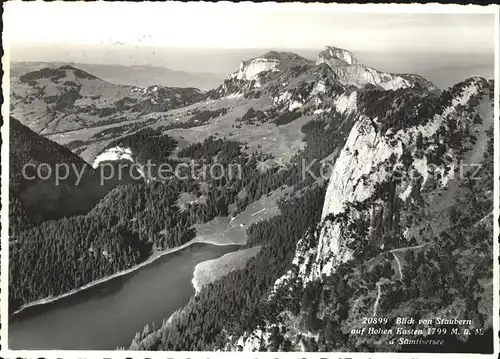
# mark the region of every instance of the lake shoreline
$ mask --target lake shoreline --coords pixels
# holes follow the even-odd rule
[[[153,253],[151,256],[144,261],[137,264],[129,268],[91,282],[85,285],[54,297],[47,297],[36,301],[30,302],[22,306],[14,312],[9,315],[9,322],[12,317],[17,315],[30,308],[55,302],[62,299],[76,294],[98,285],[119,277],[133,272],[156,261],[166,255],[174,253],[187,248],[192,245],[198,243],[218,246],[243,245],[240,243],[234,242],[220,242],[202,239],[193,239],[180,246]]]
[[[223,277],[235,270],[241,269],[245,267],[248,260],[258,254],[262,246],[260,245],[248,248],[239,248],[238,250],[227,253],[218,258],[213,259],[201,262],[196,265],[193,272],[193,276],[191,283],[195,291],[195,296],[201,291],[202,287]],[[209,273],[209,275],[202,276],[201,273]]]

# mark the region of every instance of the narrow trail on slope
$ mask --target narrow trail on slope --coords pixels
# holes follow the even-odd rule
[[[354,302],[352,307],[351,310],[351,314],[354,314],[355,313],[357,308],[359,304],[359,302],[361,298],[357,298]]]
[[[487,214],[474,225],[477,226],[477,225],[482,223],[483,222],[489,217],[493,215],[493,212],[491,212]]]
[[[251,216],[254,216],[266,210],[266,208],[264,208],[252,214]]]
[[[426,243],[419,245],[415,246],[411,246],[394,249],[386,252],[380,253],[382,254],[391,252],[390,253],[392,254],[398,265],[398,270],[400,275],[400,279],[402,279],[403,278],[402,269],[401,263],[399,259],[394,253],[395,252],[405,252],[408,250],[412,250],[422,248],[425,246],[429,244],[430,243]]]
[[[412,250],[422,248],[429,244],[425,243],[420,245],[414,246],[405,247],[392,250],[389,251],[393,256],[396,261],[398,266],[398,270],[400,277],[399,279],[402,280],[403,278],[402,268],[401,263],[397,255],[394,254],[394,252],[405,252],[408,250]],[[382,284],[380,281],[376,283],[377,289],[377,297],[375,303],[374,302],[373,312],[372,316],[376,316],[379,303],[382,294],[381,285]]]
[[[428,243],[423,243],[423,244],[415,246],[404,247],[391,250],[390,251],[393,255],[394,259],[396,260],[398,267],[398,271],[400,276],[400,280],[404,279],[403,278],[402,268],[400,260],[396,254],[394,253],[397,252],[405,252],[409,250],[413,250],[422,248],[430,244]],[[491,216],[492,216],[493,212],[489,212],[489,213],[479,220],[476,221],[473,225],[473,226],[477,226],[483,222]],[[453,229],[463,224],[458,224],[450,228]]]
[[[415,246],[403,247],[391,250],[390,251],[390,252],[405,251],[409,250],[418,249],[423,247],[429,244],[430,243],[423,243],[423,244]]]
[[[400,277],[399,279],[402,280],[403,278],[403,276],[401,264],[399,258],[395,254],[391,252],[397,263],[398,267],[398,269]]]
[[[376,317],[378,307],[381,295],[382,294],[381,289],[381,283],[379,282],[376,283],[378,293],[377,296],[376,300],[374,304],[373,312],[372,316],[375,317]]]

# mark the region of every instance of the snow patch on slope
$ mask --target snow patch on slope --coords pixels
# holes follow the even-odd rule
[[[249,352],[259,351],[261,347],[267,348],[269,344],[269,340],[270,334],[259,329],[257,329],[245,337],[240,337],[237,342],[237,345],[241,347],[242,351]]]
[[[318,95],[316,94],[321,94],[326,92],[326,86],[324,81],[318,81],[313,89],[311,93],[311,96]]]
[[[342,113],[349,112],[347,113],[354,112],[357,108],[357,93],[358,92],[354,91],[348,96],[347,96],[343,94],[338,97],[334,100],[334,104],[338,112]]]
[[[351,240],[346,230],[347,226],[363,214],[350,205],[370,198],[374,194],[377,184],[383,183],[397,166],[401,165],[402,148],[410,148],[413,161],[413,168],[423,176],[422,187],[428,179],[430,166],[425,154],[420,159],[415,157],[416,149],[415,143],[418,133],[422,133],[423,138],[429,141],[449,116],[453,116],[458,105],[466,105],[472,95],[479,91],[475,83],[462,89],[462,91],[441,114],[436,114],[425,123],[394,133],[387,131],[386,135],[379,133],[377,121],[362,114],[353,127],[345,144],[334,166],[326,194],[322,214],[322,222],[317,245],[310,246],[304,238],[298,242],[293,262],[305,284],[335,270],[336,264],[349,260],[353,256],[347,245]],[[433,171],[441,174],[441,185],[446,185],[453,173],[454,163],[449,163],[450,170],[445,174],[444,167],[433,166]],[[399,195],[403,200],[407,200],[411,193],[413,184],[410,178],[402,182]],[[293,276],[291,270],[275,283],[275,288]],[[331,219],[331,217],[347,213],[347,217],[340,220]],[[396,162],[387,161],[390,159]]]
[[[292,111],[296,109],[304,107],[302,106],[304,105],[300,102],[298,101],[294,101],[290,103],[289,107],[289,111]]]
[[[280,104],[290,100],[292,95],[289,91],[286,91],[277,96],[273,99],[274,104]]]
[[[412,190],[412,185],[410,184],[408,184],[405,190],[400,193],[399,196],[403,201],[406,201],[410,195]]]
[[[239,99],[244,97],[244,94],[242,93],[233,93],[228,95],[224,97],[222,98],[224,99]]]
[[[132,156],[132,152],[130,148],[125,148],[117,146],[107,149],[96,157],[93,163],[93,168],[97,168],[101,162],[112,161],[127,160],[134,163]]]

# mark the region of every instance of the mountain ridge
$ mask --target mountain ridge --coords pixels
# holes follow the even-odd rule
[[[492,167],[493,82],[479,77],[469,78],[444,91],[437,91],[434,85],[418,75],[383,73],[359,63],[351,52],[328,46],[319,63],[292,53],[271,51],[244,62],[217,89],[203,93],[188,89],[194,102],[145,121],[103,130],[82,139],[79,149],[101,148],[92,163],[97,166],[103,157],[113,161],[128,156],[139,163],[156,154],[159,160],[175,162],[193,160],[243,164],[243,180],[171,181],[167,185],[154,179],[137,187],[122,187],[93,209],[93,214],[117,224],[118,233],[132,233],[142,252],[122,251],[121,235],[114,254],[119,259],[125,252],[127,261],[117,261],[122,269],[144,258],[150,249],[181,244],[193,236],[190,225],[223,216],[228,221],[257,200],[288,187],[293,192],[278,203],[279,213],[267,220],[257,222],[247,227],[248,245],[262,248],[244,267],[197,289],[196,297],[153,332],[149,327],[134,337],[132,349],[167,350],[374,351],[400,351],[406,348],[387,344],[381,337],[350,335],[364,317],[397,316],[461,317],[470,319],[469,329],[491,326],[491,249]],[[181,89],[126,88],[147,101],[141,111],[148,112],[157,103],[180,94]],[[459,176],[462,163],[481,163],[484,178],[476,183],[467,171],[465,178]],[[176,204],[180,193],[193,199],[188,211],[178,211]],[[40,293],[24,294],[30,283],[29,275],[15,295],[27,301]],[[83,230],[85,256],[91,241]],[[123,100],[117,112],[127,111],[127,100]],[[105,272],[92,273],[94,280]],[[100,263],[105,268],[108,254]],[[304,163],[311,171],[304,174]],[[156,204],[151,212],[149,202]]]
[[[266,330],[260,329],[239,338],[237,343],[246,350],[255,350],[262,345],[276,347],[275,327],[293,338],[302,337],[303,345],[319,345],[321,339],[309,333],[321,331],[312,319],[307,318],[303,328],[295,332],[288,326],[303,315],[298,313],[290,314],[287,299],[283,294],[290,290],[298,290],[296,280],[307,291],[318,285],[333,285],[350,277],[348,286],[358,288],[360,267],[374,268],[372,262],[385,264],[370,282],[375,295],[355,289],[351,297],[342,292],[345,307],[351,308],[350,314],[338,312],[341,320],[326,317],[331,309],[327,303],[312,311],[317,321],[333,321],[347,337],[341,341],[341,351],[351,351],[360,345],[371,347],[376,340],[366,336],[347,341],[348,333],[362,316],[411,316],[417,309],[422,317],[454,316],[472,319],[468,329],[492,327],[491,307],[487,304],[478,306],[478,302],[492,304],[487,295],[472,299],[468,290],[460,292],[468,306],[462,308],[458,299],[452,299],[439,285],[434,289],[427,289],[423,298],[433,298],[432,290],[438,290],[443,304],[434,309],[403,302],[399,308],[390,302],[398,303],[398,298],[391,295],[396,291],[400,293],[412,287],[411,280],[417,275],[409,268],[426,266],[424,258],[434,259],[439,280],[450,274],[446,270],[439,272],[445,260],[437,257],[436,252],[442,253],[454,248],[453,260],[462,261],[463,245],[482,263],[482,255],[491,258],[491,244],[487,236],[481,240],[462,239],[453,245],[445,241],[454,239],[444,230],[454,233],[459,226],[467,238],[474,237],[470,228],[455,219],[449,219],[442,205],[453,214],[457,205],[472,206],[463,202],[466,191],[454,189],[461,181],[482,189],[476,192],[479,200],[484,202],[484,212],[478,213],[473,226],[480,226],[485,233],[491,229],[491,223],[483,223],[492,213],[490,190],[492,167],[492,138],[487,134],[493,126],[493,112],[490,103],[493,88],[492,82],[477,77],[464,80],[442,95],[442,101],[434,117],[406,130],[392,131],[378,127],[364,115],[356,122],[334,167],[326,194],[320,224],[299,241],[291,269],[276,281],[274,291],[281,299],[268,299],[273,305],[284,306],[276,321]],[[460,164],[470,153],[483,158],[484,178],[472,184],[469,177],[457,177]],[[475,265],[476,272],[470,268],[462,272],[460,267],[454,267],[458,273],[480,273],[473,281],[473,293],[490,293],[488,279],[492,268],[479,271]],[[402,208],[423,208],[430,214],[438,203],[433,219],[428,219],[436,228],[427,227],[425,222],[406,222],[412,215],[403,214]],[[406,174],[406,168],[412,168],[418,175],[391,180],[391,174],[399,165]],[[480,278],[486,280],[484,289],[478,289]],[[370,299],[368,306],[359,304],[360,299]],[[375,350],[395,350],[380,345]],[[455,194],[457,203],[451,200],[449,192]],[[434,247],[432,251],[420,250],[427,246]],[[418,259],[404,254],[414,252]],[[449,130],[463,137],[447,134]],[[417,225],[420,231],[410,228]],[[466,341],[466,337],[461,336],[460,341]],[[349,274],[353,267],[359,268]]]
[[[387,90],[419,86],[430,92],[439,92],[438,88],[429,81],[416,74],[392,74],[379,71],[360,63],[350,51],[331,46],[327,46],[319,53],[315,62],[307,59],[295,53],[287,52],[270,51],[260,56],[240,62],[240,70],[231,73],[222,86],[209,93],[209,97],[219,98],[225,96],[245,95],[249,92],[258,91],[265,85],[266,77],[271,77],[273,81],[279,76],[281,72],[285,74],[281,77],[286,77],[286,72],[292,70],[302,71],[326,64],[331,71],[335,80],[347,86],[353,85],[360,88],[370,85]]]

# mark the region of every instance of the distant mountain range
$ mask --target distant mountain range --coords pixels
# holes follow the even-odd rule
[[[201,90],[208,90],[217,87],[223,80],[225,76],[208,73],[194,73],[172,70],[165,67],[156,66],[138,65],[127,66],[123,65],[93,64],[80,63],[46,62],[18,62],[11,64],[11,75],[14,76],[48,67],[58,67],[66,65],[70,65],[92,74],[106,81],[116,84],[144,87],[155,85],[159,85],[171,87],[195,87]]]

